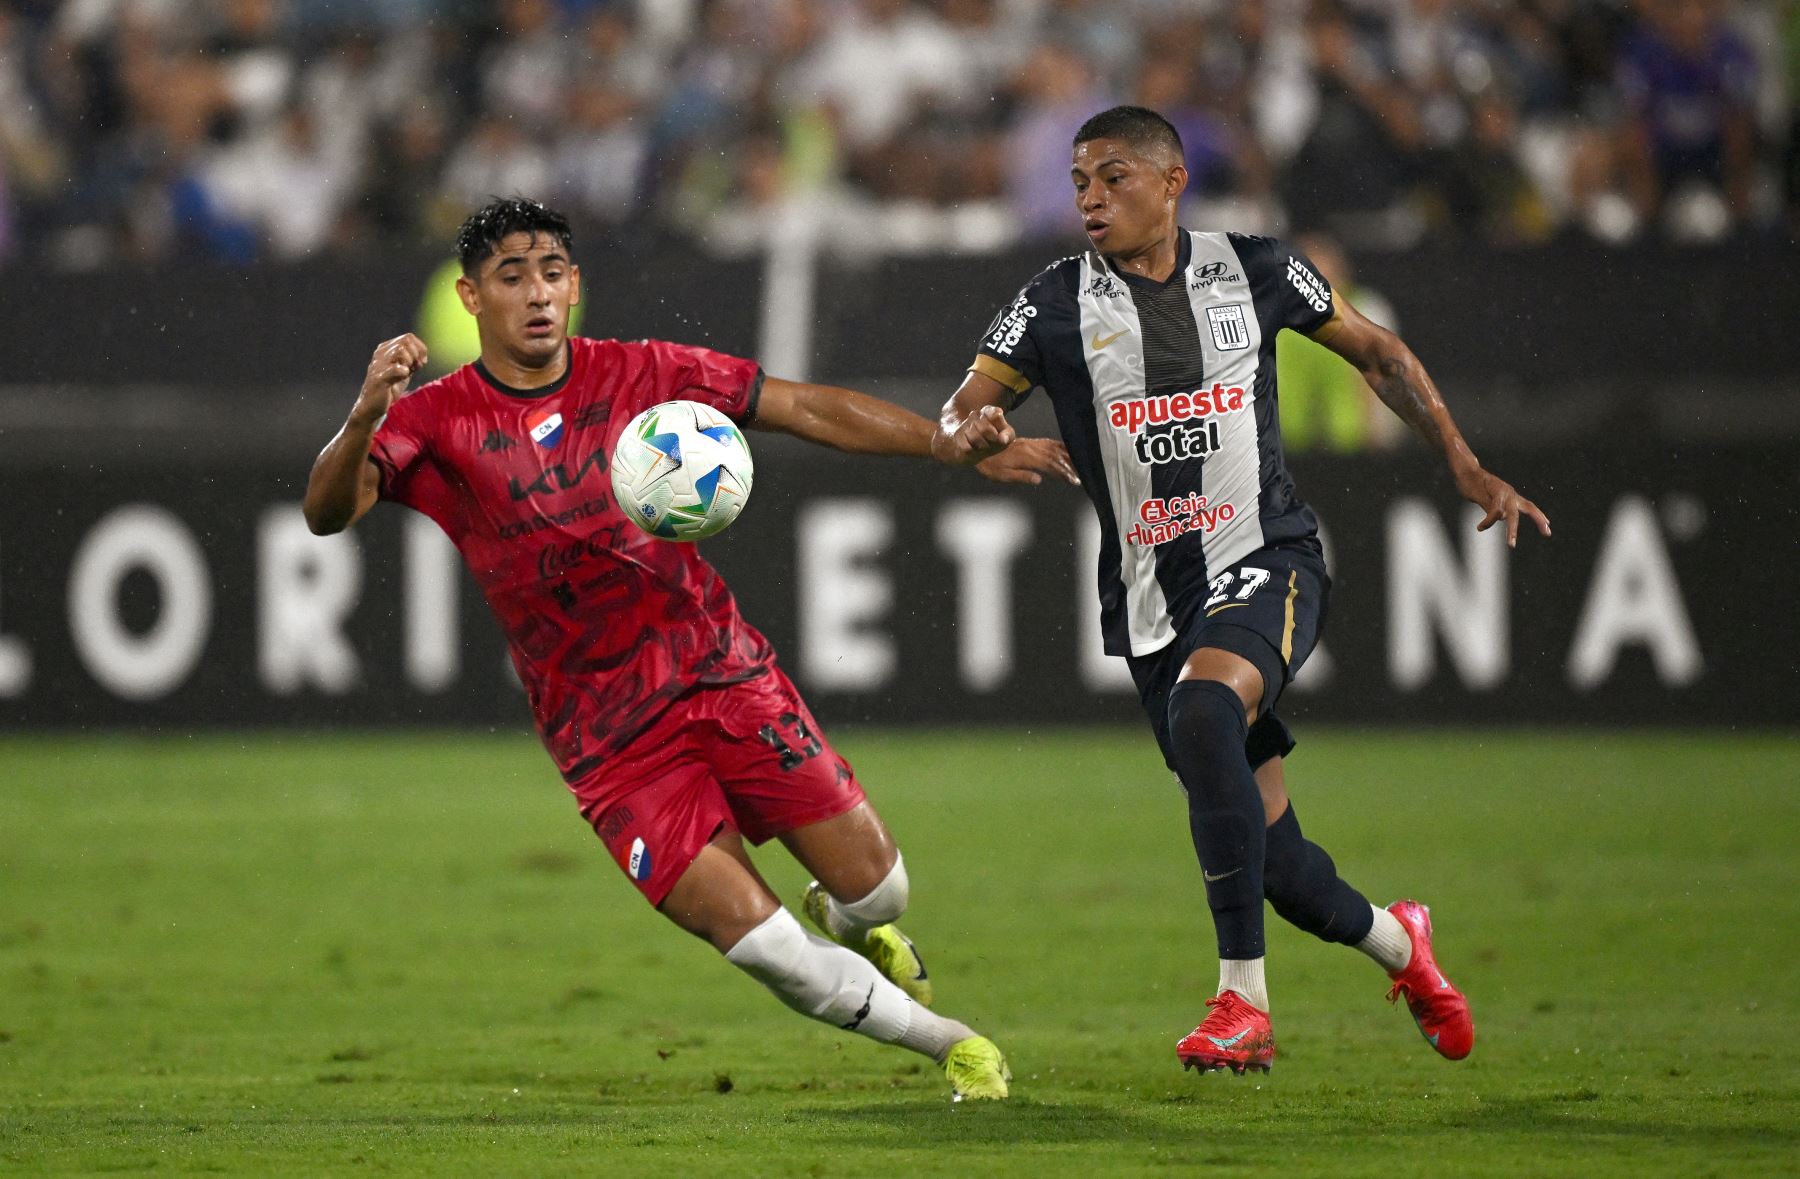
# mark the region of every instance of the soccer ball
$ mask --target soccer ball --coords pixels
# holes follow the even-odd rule
[[[632,419],[616,443],[610,470],[614,495],[622,511],[650,535],[669,540],[694,541],[715,535],[734,521],[742,511],[752,488],[753,462],[744,436],[731,420],[712,406],[689,400],[672,400],[649,408]]]

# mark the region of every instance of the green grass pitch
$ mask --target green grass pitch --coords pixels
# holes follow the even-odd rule
[[[1004,1106],[951,1106],[940,1074],[918,1058],[804,1021],[645,907],[603,853],[528,736],[404,735],[0,740],[0,1172],[875,1175],[1033,1175],[1457,1176],[1794,1174],[1800,1164],[1800,736],[1307,732],[1289,773],[1305,826],[1378,902],[1413,893],[1434,906],[1441,960],[1473,996],[1479,1043],[1462,1065],[1435,1058],[1360,954],[1313,942],[1271,918],[1271,981],[1280,1054],[1270,1079],[1182,1073],[1172,1054],[1214,983],[1210,931],[1178,791],[1140,732],[847,732],[836,734],[906,849],[914,902],[905,924],[931,964],[941,1009],[992,1033],[1011,1055],[1015,1098]],[[774,847],[759,862],[791,902],[805,881]]]

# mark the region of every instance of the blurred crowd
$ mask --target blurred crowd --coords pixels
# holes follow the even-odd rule
[[[1280,232],[1320,229],[1355,247],[1401,248],[1444,237],[1523,245],[1575,233],[1619,243],[1650,236],[1703,243],[1736,234],[1788,234],[1800,221],[1794,79],[1800,71],[1800,4],[1732,0],[0,0],[0,256],[80,269],[130,259],[302,257],[392,243],[442,245],[467,209],[493,194],[529,193],[565,207],[584,229],[692,235],[723,249],[754,248],[773,234],[803,232],[850,250],[987,249],[1021,238],[1078,237],[1067,173],[1070,136],[1086,116],[1119,101],[1162,110],[1183,134],[1191,173],[1189,222]]]

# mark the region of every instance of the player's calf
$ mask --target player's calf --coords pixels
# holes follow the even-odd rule
[[[1245,706],[1234,688],[1207,678],[1180,681],[1168,696],[1170,760],[1188,797],[1191,834],[1201,865],[1221,960],[1256,960],[1265,956],[1263,916],[1264,894],[1265,826],[1261,795],[1243,750],[1248,727]],[[1247,996],[1266,1007],[1264,996]]]
[[[1356,946],[1369,936],[1375,916],[1379,913],[1362,894],[1342,880],[1330,855],[1321,847],[1305,838],[1291,802],[1278,819],[1265,830],[1264,893],[1277,914],[1294,926],[1325,941]]]
[[[725,958],[760,982],[787,1006],[809,1017],[881,1042],[897,1044],[928,1056],[947,1069],[952,1062],[952,1050],[974,1039],[993,1047],[962,1022],[939,1016],[912,1000],[865,957],[806,932],[788,910],[780,909],[729,948]],[[976,1083],[965,1077],[965,1082],[982,1091],[973,1096],[1005,1096],[1003,1078],[996,1093],[991,1082]],[[962,1075],[972,1068],[969,1048],[955,1057]]]
[[[896,855],[895,864],[881,883],[867,895],[848,904],[832,897],[817,880],[808,885],[801,907],[811,921],[824,935],[871,960],[883,973],[919,1004],[930,1006],[934,991],[918,948],[893,924],[905,910],[910,889],[903,859]]]

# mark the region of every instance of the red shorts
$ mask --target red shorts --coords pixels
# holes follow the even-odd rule
[[[688,866],[721,828],[732,828],[756,845],[796,828],[844,814],[866,798],[849,765],[829,746],[795,687],[777,667],[767,674],[742,683],[697,688],[677,701],[625,750],[587,777],[571,785],[587,818],[619,866],[653,905],[659,905]]]

